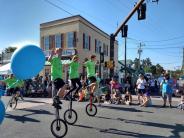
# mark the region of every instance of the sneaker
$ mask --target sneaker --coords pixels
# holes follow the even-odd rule
[[[172,108],[172,105],[170,103],[169,107]]]
[[[58,104],[62,104],[62,101],[60,101],[59,96],[55,96],[53,100],[54,102],[54,103]]]

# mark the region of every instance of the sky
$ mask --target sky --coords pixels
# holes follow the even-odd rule
[[[118,28],[133,8],[135,3],[139,0],[0,0],[0,51],[9,46],[18,46],[26,44],[34,44],[39,45],[40,37],[40,24],[46,22],[59,19],[79,14],[108,34],[115,33]],[[143,51],[141,55],[141,59],[150,58],[153,64],[159,63],[161,65],[166,69],[174,70],[180,68],[182,64],[184,41],[184,0],[159,0],[158,4],[150,1],[152,0],[145,0],[147,7],[145,20],[138,21],[136,12],[127,23],[128,27],[127,50],[127,59],[133,59],[138,58],[138,52],[137,54],[138,47],[141,43]],[[124,60],[124,38],[121,37],[121,33],[116,38],[119,43],[119,60]]]

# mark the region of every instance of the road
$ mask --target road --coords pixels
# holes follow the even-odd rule
[[[140,107],[136,105],[126,106],[128,105],[122,105],[102,104],[102,106],[98,108],[98,114],[94,117],[90,117],[86,115],[85,110],[85,106],[88,102],[74,102],[73,105],[78,114],[78,120],[74,126],[68,125],[68,132],[66,138],[126,138],[134,138],[141,137],[150,138],[171,137],[175,138],[180,137],[184,137],[184,111],[181,111],[175,108],[160,108],[161,102],[162,104],[161,98],[152,98],[154,106],[152,107]],[[51,104],[52,100],[43,98],[25,98],[25,101],[20,101],[16,110],[12,110],[8,109],[5,119],[3,123],[0,127],[0,138],[53,138],[50,129],[50,125],[55,116],[54,115],[54,110]],[[63,108],[61,111],[61,116],[63,119],[63,113],[68,107],[68,101],[63,101]],[[7,103],[9,97],[3,97],[3,101]],[[174,102],[175,107],[177,102]],[[174,99],[176,101],[179,99]]]

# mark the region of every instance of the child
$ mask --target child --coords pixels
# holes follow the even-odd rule
[[[184,95],[181,96],[181,100],[180,104],[178,104],[177,108],[183,110],[184,110]]]
[[[112,103],[119,104],[121,99],[121,94],[120,89],[121,85],[119,84],[118,79],[117,77],[113,77],[111,83],[110,81],[111,87],[111,99]]]
[[[82,102],[85,98],[86,90],[86,86],[87,86],[85,82],[83,80],[82,85],[82,89],[80,93],[79,94],[79,98],[78,102]]]
[[[131,105],[132,103],[132,96],[130,92],[128,90],[127,88],[127,90],[124,97],[124,101],[126,105]]]
[[[87,89],[90,89],[88,90],[90,93],[91,94],[97,98],[98,106],[101,106],[100,101],[100,93],[101,95],[98,85],[98,83],[95,77],[92,77],[90,81],[90,85],[87,86]]]
[[[146,92],[143,96],[143,103],[139,106],[144,107],[142,106],[147,107],[152,105],[152,103],[151,98],[149,92]]]
[[[184,110],[184,92],[183,88],[184,88],[184,84],[183,83],[183,87],[180,88],[179,92],[178,92],[181,96],[181,100],[180,104],[178,104],[177,108],[183,110]]]

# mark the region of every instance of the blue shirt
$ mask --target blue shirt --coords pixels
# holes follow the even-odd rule
[[[165,80],[165,83],[163,79],[162,83],[162,93],[172,93],[173,92],[172,87],[173,82],[170,78],[169,80]]]

